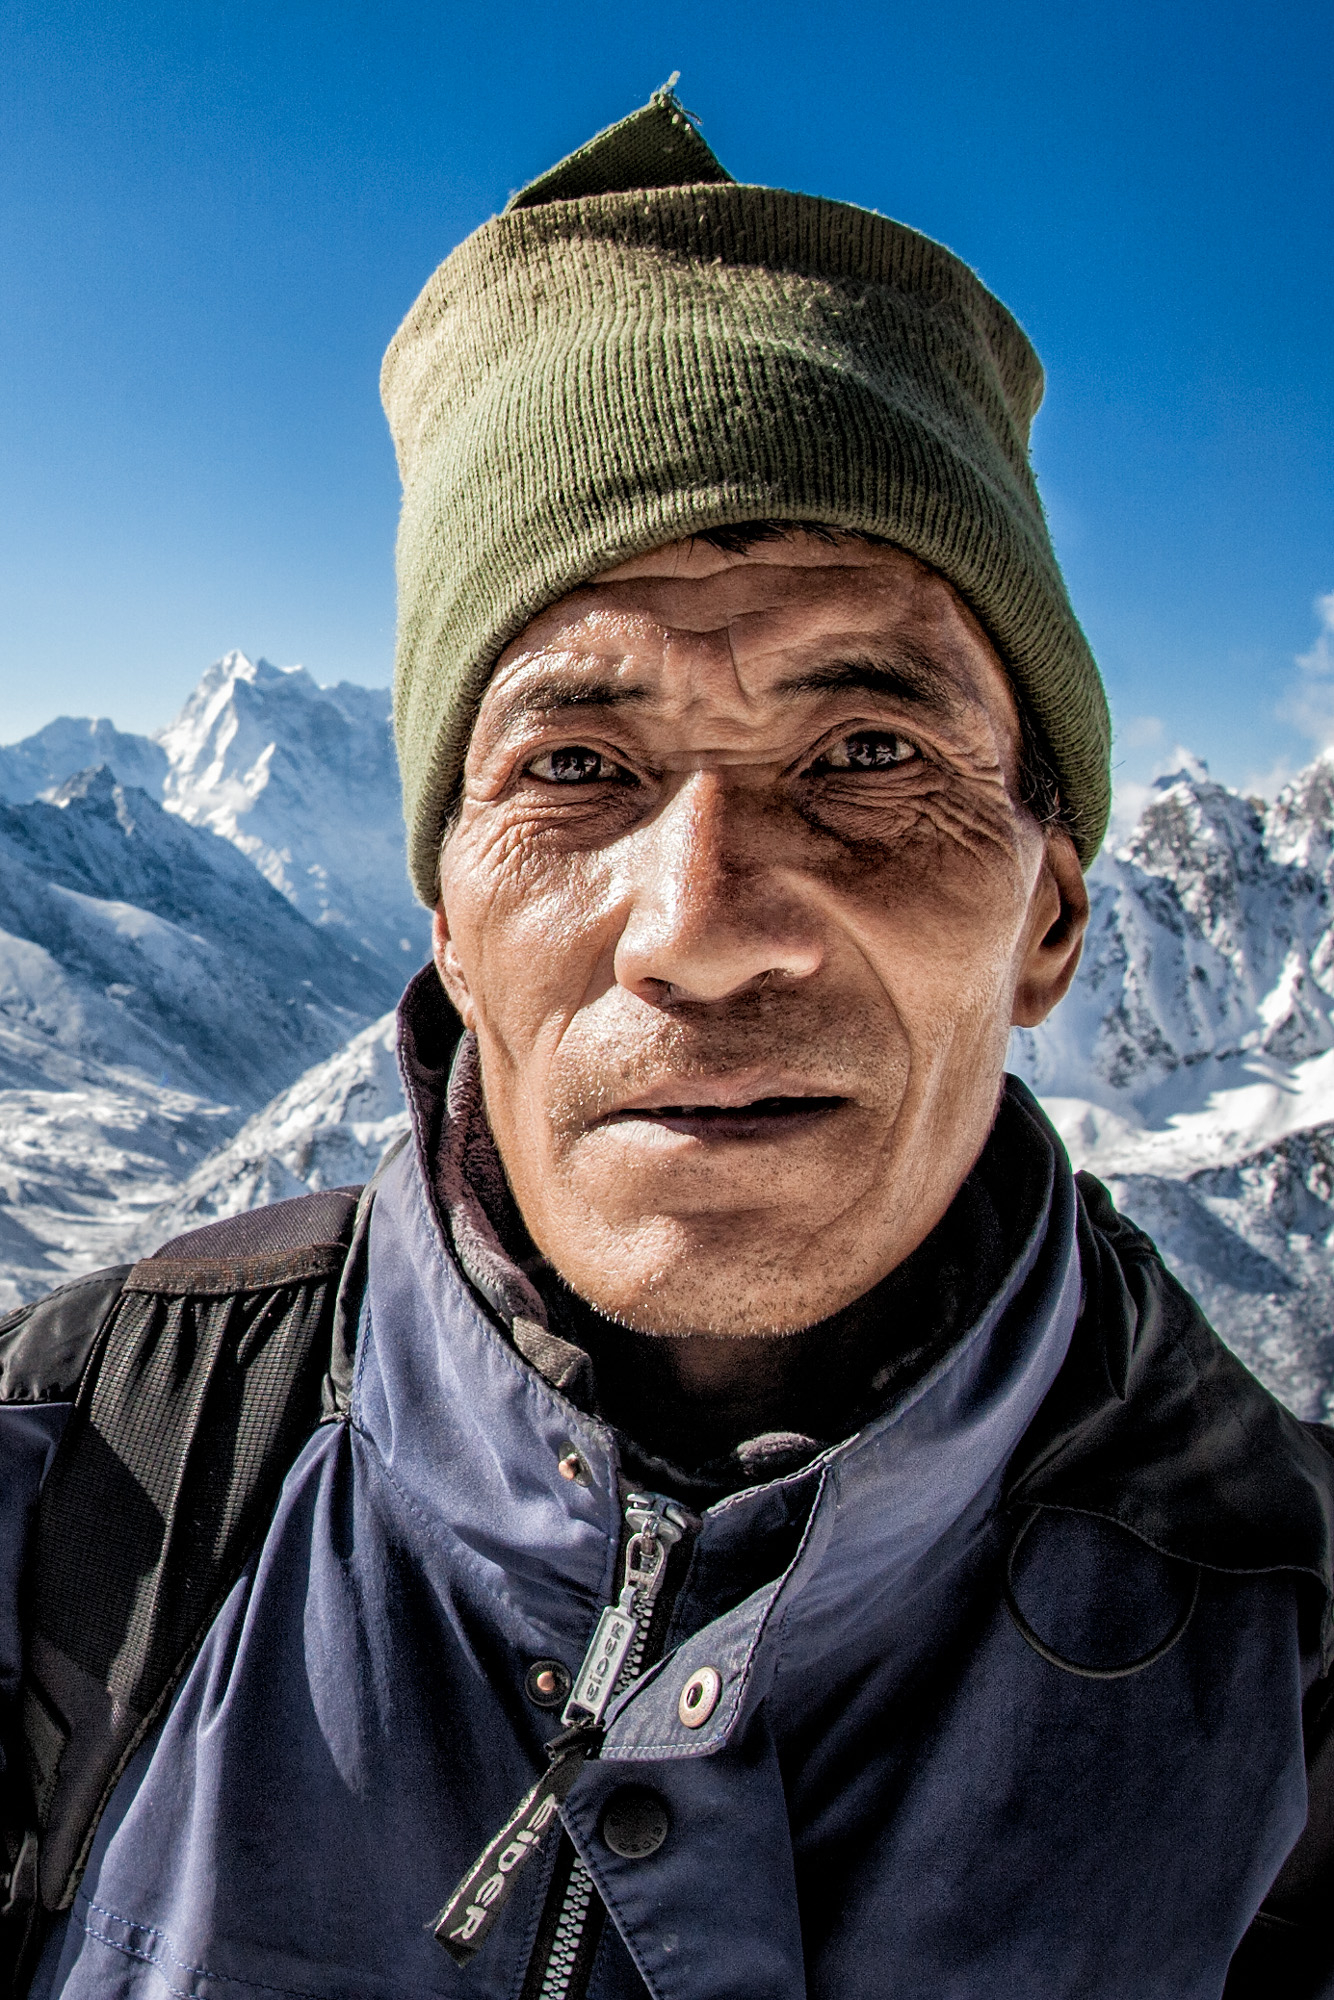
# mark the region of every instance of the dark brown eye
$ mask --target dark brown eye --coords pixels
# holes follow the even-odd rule
[[[913,743],[896,732],[865,730],[851,734],[832,746],[817,761],[816,768],[862,771],[882,771],[895,768],[918,757],[920,753]]]
[[[618,775],[618,767],[590,747],[576,745],[563,747],[541,754],[526,767],[528,774],[544,782],[567,785],[603,781]]]

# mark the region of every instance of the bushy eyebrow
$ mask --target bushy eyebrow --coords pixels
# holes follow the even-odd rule
[[[780,696],[797,697],[828,692],[862,691],[946,717],[958,712],[958,694],[948,673],[915,649],[899,647],[893,658],[854,657],[826,662],[777,682],[772,692]],[[570,710],[606,712],[652,702],[652,689],[641,683],[627,685],[615,680],[554,674],[535,678],[494,699],[490,722],[496,734],[503,735],[516,724],[554,716]]]
[[[641,685],[624,686],[611,681],[552,676],[539,678],[495,698],[491,721],[495,733],[504,734],[515,724],[537,718],[544,718],[571,709],[593,709],[607,711],[638,703],[643,705],[649,698],[649,690]]]
[[[916,650],[903,648],[891,659],[857,657],[824,663],[777,683],[776,693],[796,695],[848,691],[863,691],[942,716],[958,713],[958,694],[950,675],[933,661]]]

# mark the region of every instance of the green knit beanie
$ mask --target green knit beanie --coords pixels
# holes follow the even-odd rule
[[[1085,865],[1102,841],[1110,805],[1110,724],[1099,674],[1066,595],[1027,458],[1028,429],[1042,393],[1042,367],[1019,325],[956,256],[904,226],[854,206],[732,181],[668,89],[523,190],[447,257],[423,290],[386,353],[381,385],[404,488],[398,552],[400,610],[394,706],[412,879],[423,902],[435,901],[438,852],[483,689],[502,650],[542,608],[628,557],[711,528],[763,520],[808,522],[883,535],[946,577],[978,617],[1005,662],[1055,772]]]

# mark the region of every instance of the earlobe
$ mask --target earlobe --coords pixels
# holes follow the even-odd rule
[[[1043,1023],[1071,986],[1078,967],[1089,916],[1089,898],[1083,874],[1070,837],[1062,832],[1049,833],[1042,872],[1035,888],[1032,909],[1033,924],[1013,997],[1012,1026],[1035,1027]]]
[[[437,903],[433,914],[432,935],[432,955],[440,981],[466,1028],[471,1029],[475,1026],[474,1012],[468,986],[450,930],[442,898]]]

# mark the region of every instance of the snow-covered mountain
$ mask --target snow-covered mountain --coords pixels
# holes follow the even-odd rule
[[[0,748],[0,1311],[116,1254],[117,1244],[257,1109],[384,1012],[427,951],[427,920],[407,889],[386,690],[321,689],[300,669],[284,671],[233,653],[209,671],[175,722],[153,739],[118,731],[110,721],[61,718],[21,743]]]
[[[1322,1124],[1254,1150],[1228,1165],[1204,1166],[1182,1177],[1124,1171],[1106,1176],[1115,1202],[1153,1237],[1170,1265],[1249,1367],[1304,1418],[1334,1419],[1334,1124]]]
[[[233,651],[208,670],[177,716],[154,740],[167,757],[161,797],[167,809],[233,843],[311,923],[340,930],[346,950],[380,958],[398,986],[426,955],[426,922],[407,881],[397,767],[391,727],[389,691],[344,683],[320,689],[302,667],[279,668]]]
[[[121,1255],[145,1254],[171,1237],[215,1220],[310,1191],[366,1182],[391,1141],[408,1126],[396,1063],[394,1013],[390,1011],[326,1061],[310,1069],[189,1175],[164,1203],[137,1223],[122,1241]]]
[[[1042,1029],[1014,1036],[1011,1063],[1043,1098],[1078,1163],[1109,1173],[1125,1162],[1174,1174],[1235,1159],[1263,1143],[1334,1117],[1334,761],[1327,753],[1306,770],[1268,807],[1212,782],[1200,766],[1163,778],[1125,844],[1099,858],[1090,876],[1092,918],[1079,976],[1070,997]]]
[[[166,752],[152,738],[121,732],[106,718],[97,719],[60,717],[20,743],[0,747],[0,799],[18,804],[44,796],[48,791],[81,770],[106,765],[120,782],[137,787],[160,799],[168,767]]]
[[[316,1058],[327,1055],[396,995],[383,969],[353,958],[335,939],[305,920],[232,845],[165,812],[142,791],[121,786],[104,766],[69,780],[46,801],[0,806],[0,930],[10,947],[0,953],[0,1004],[8,1021],[36,1029],[51,1044],[212,1099],[256,1107]]]
[[[311,923],[339,931],[345,952],[378,960],[395,990],[426,955],[427,922],[407,882],[389,690],[344,683],[321,688],[302,667],[281,668],[232,650],[207,670],[175,718],[151,737],[119,731],[110,720],[61,717],[21,743],[0,747],[0,799],[19,804],[47,797],[62,781],[91,766],[105,765],[119,782],[147,791],[167,811],[228,841]]]
[[[128,1070],[44,1047],[40,1036],[9,1027],[0,1001],[0,1050],[7,1082],[0,1090],[0,1316],[84,1270],[121,1261],[123,1243],[138,1221],[170,1200],[184,1175],[215,1150],[237,1123],[232,1108],[152,1083]]]

